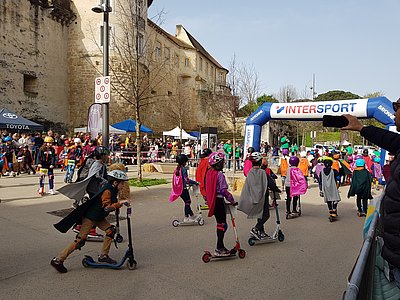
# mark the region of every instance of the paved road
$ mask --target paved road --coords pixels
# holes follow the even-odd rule
[[[282,228],[286,237],[285,241],[251,247],[247,243],[248,233],[254,222],[239,212],[237,216],[238,232],[247,255],[245,259],[236,259],[203,263],[201,257],[204,249],[215,249],[215,219],[206,218],[206,224],[202,227],[171,227],[172,216],[182,216],[184,204],[179,200],[172,204],[167,201],[171,185],[133,189],[133,235],[138,268],[134,270],[103,270],[82,268],[81,261],[84,254],[96,256],[101,245],[95,242],[87,243],[83,249],[72,254],[66,262],[68,274],[59,274],[49,265],[50,259],[74,238],[74,233],[60,234],[51,225],[60,219],[46,212],[70,207],[71,201],[59,194],[39,198],[36,193],[38,178],[21,174],[21,178],[0,178],[0,241],[0,287],[2,299],[105,299],[126,297],[132,299],[339,299],[346,287],[346,281],[361,247],[363,219],[356,218],[354,199],[346,200],[347,187],[341,190],[343,200],[339,207],[340,221],[333,223],[328,222],[327,209],[319,195],[315,184],[302,199],[303,215],[299,218],[282,221]],[[123,254],[127,246],[124,242],[119,249],[112,248],[111,256],[117,258]],[[233,232],[231,227],[226,234],[226,245],[233,245]],[[62,173],[56,172],[56,188],[63,184]],[[266,229],[273,230],[275,220],[272,216]],[[280,201],[280,214],[284,214],[284,202]],[[122,233],[126,238],[126,227],[123,222]],[[157,175],[170,178],[170,175]]]

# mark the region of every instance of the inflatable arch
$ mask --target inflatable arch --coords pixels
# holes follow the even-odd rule
[[[394,118],[395,120],[394,112],[391,101],[385,97],[378,97],[376,98],[326,101],[316,102],[272,103],[267,102],[262,105],[251,115],[246,119],[244,150],[246,153],[249,146],[253,146],[258,152],[260,148],[261,127],[271,120],[288,120],[311,121],[322,121],[323,115],[338,115],[349,114],[359,118],[374,118],[385,125],[387,129],[395,125]]]

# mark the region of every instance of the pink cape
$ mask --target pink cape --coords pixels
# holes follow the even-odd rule
[[[170,192],[169,202],[172,202],[179,198],[183,191],[183,179],[182,181],[181,171],[176,169],[174,172],[173,177],[171,193]],[[178,174],[178,175],[176,174],[177,172]]]
[[[245,159],[244,163],[243,172],[245,177],[247,177],[248,172],[249,172],[252,167],[252,164],[250,160],[249,159]]]
[[[308,188],[307,183],[304,176],[302,172],[299,168],[290,168],[290,197],[301,195],[305,194]]]

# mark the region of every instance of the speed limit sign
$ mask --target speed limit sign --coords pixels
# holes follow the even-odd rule
[[[95,103],[109,103],[110,101],[110,76],[104,76],[102,77],[97,77],[95,80]]]

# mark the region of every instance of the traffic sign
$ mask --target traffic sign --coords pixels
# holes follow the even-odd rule
[[[110,76],[104,76],[102,77],[97,77],[95,80],[95,103],[109,103],[110,101]]]

